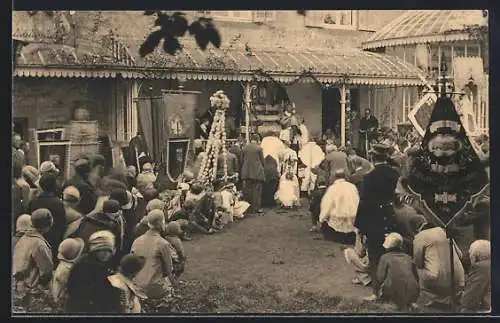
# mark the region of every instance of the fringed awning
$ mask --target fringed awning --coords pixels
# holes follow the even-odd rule
[[[15,72],[15,76],[35,77],[116,77],[118,74],[125,78],[139,78],[197,80],[214,80],[231,81],[272,80],[283,83],[306,82],[335,83],[342,80],[350,84],[366,85],[407,86],[421,85],[421,70],[396,58],[355,49],[329,50],[298,50],[291,51],[282,49],[268,50],[228,49],[224,50],[214,49],[201,50],[197,48],[184,48],[183,51],[174,56],[163,53],[160,48],[150,55],[127,66],[108,58],[86,55],[79,56],[71,52],[71,57],[63,59],[61,54],[39,56],[41,54],[21,55]]]

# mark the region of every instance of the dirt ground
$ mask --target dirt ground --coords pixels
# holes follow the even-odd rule
[[[311,222],[306,206],[299,210],[280,213],[275,210],[266,210],[265,215],[259,216],[253,215],[232,224],[222,232],[209,236],[195,236],[193,241],[184,243],[188,259],[183,280],[187,282],[197,282],[201,285],[210,285],[226,292],[232,290],[231,298],[249,298],[249,294],[262,294],[261,302],[253,302],[249,308],[236,308],[222,304],[212,309],[218,312],[242,311],[247,312],[278,312],[287,310],[291,312],[385,312],[394,310],[393,306],[382,304],[373,304],[362,301],[362,298],[371,294],[371,288],[351,284],[354,272],[344,259],[343,250],[347,246],[324,240],[321,234],[310,233]],[[271,294],[276,298],[273,302],[268,300]]]

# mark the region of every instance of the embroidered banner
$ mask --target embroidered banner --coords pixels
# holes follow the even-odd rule
[[[434,217],[437,223],[443,226],[448,226],[455,218],[463,213],[476,197],[486,192],[489,187],[489,181],[485,169],[471,144],[451,99],[447,98],[438,98],[434,108],[419,150],[415,155],[409,177],[409,189],[426,208],[430,216]]]

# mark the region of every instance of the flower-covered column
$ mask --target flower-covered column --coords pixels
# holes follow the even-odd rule
[[[209,137],[206,145],[205,154],[202,161],[198,178],[201,182],[207,185],[215,180],[216,178],[218,162],[218,157],[222,150],[223,160],[223,169],[224,173],[223,178],[225,181],[227,177],[227,152],[226,141],[225,118],[225,113],[229,106],[230,101],[221,89],[220,90],[213,94],[210,98],[211,107],[216,108],[213,124],[209,134]]]

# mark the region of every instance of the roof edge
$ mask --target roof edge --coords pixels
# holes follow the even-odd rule
[[[361,48],[365,50],[391,46],[405,45],[416,44],[428,43],[445,42],[449,42],[467,40],[471,40],[478,39],[473,37],[468,33],[464,32],[455,33],[441,34],[412,37],[396,38],[365,42],[361,44]]]

